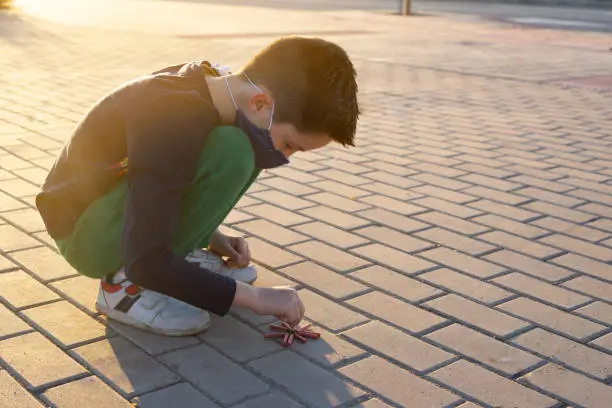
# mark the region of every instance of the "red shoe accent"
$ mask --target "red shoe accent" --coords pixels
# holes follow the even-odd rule
[[[141,292],[142,289],[138,286],[133,284],[129,286],[125,290],[127,294],[133,296]]]
[[[104,280],[102,282],[102,288],[105,292],[109,293],[113,293],[117,292],[123,288],[121,284],[112,284]]]

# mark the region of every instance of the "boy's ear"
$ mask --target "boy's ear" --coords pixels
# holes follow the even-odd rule
[[[271,107],[273,103],[272,99],[265,93],[258,93],[252,97],[249,102],[249,106],[255,111],[258,112],[263,109],[267,107]]]

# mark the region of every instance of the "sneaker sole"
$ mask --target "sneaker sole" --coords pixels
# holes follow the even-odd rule
[[[106,316],[110,319],[139,329],[161,335],[175,337],[179,337],[192,335],[200,333],[208,329],[211,323],[210,320],[204,325],[190,330],[164,330],[151,327],[128,317],[124,314],[116,314],[100,304],[96,303],[95,308],[98,312]]]

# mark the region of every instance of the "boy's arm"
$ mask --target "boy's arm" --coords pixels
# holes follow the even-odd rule
[[[172,252],[172,240],[179,215],[182,195],[185,189],[192,181],[205,137],[214,127],[216,111],[197,96],[171,94],[153,101],[148,101],[141,107],[131,107],[126,122],[128,138],[128,151],[129,163],[128,180],[129,184],[124,231],[123,247],[126,274],[133,282],[148,289],[165,294],[219,315],[226,314],[235,297],[236,283],[233,279],[217,274],[190,263]]]

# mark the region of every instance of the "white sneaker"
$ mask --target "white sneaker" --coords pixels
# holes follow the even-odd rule
[[[222,258],[216,254],[208,250],[196,249],[186,256],[186,260],[194,263],[198,263],[200,267],[210,270],[213,272],[230,277],[238,281],[249,284],[253,283],[257,278],[257,272],[254,266],[248,266],[244,268],[232,268],[226,265]]]
[[[198,333],[208,328],[210,324],[210,316],[208,312],[166,295],[139,287],[127,279],[122,269],[114,275],[111,284],[102,279],[96,304],[96,310],[110,318],[125,324],[166,336],[184,336]]]

